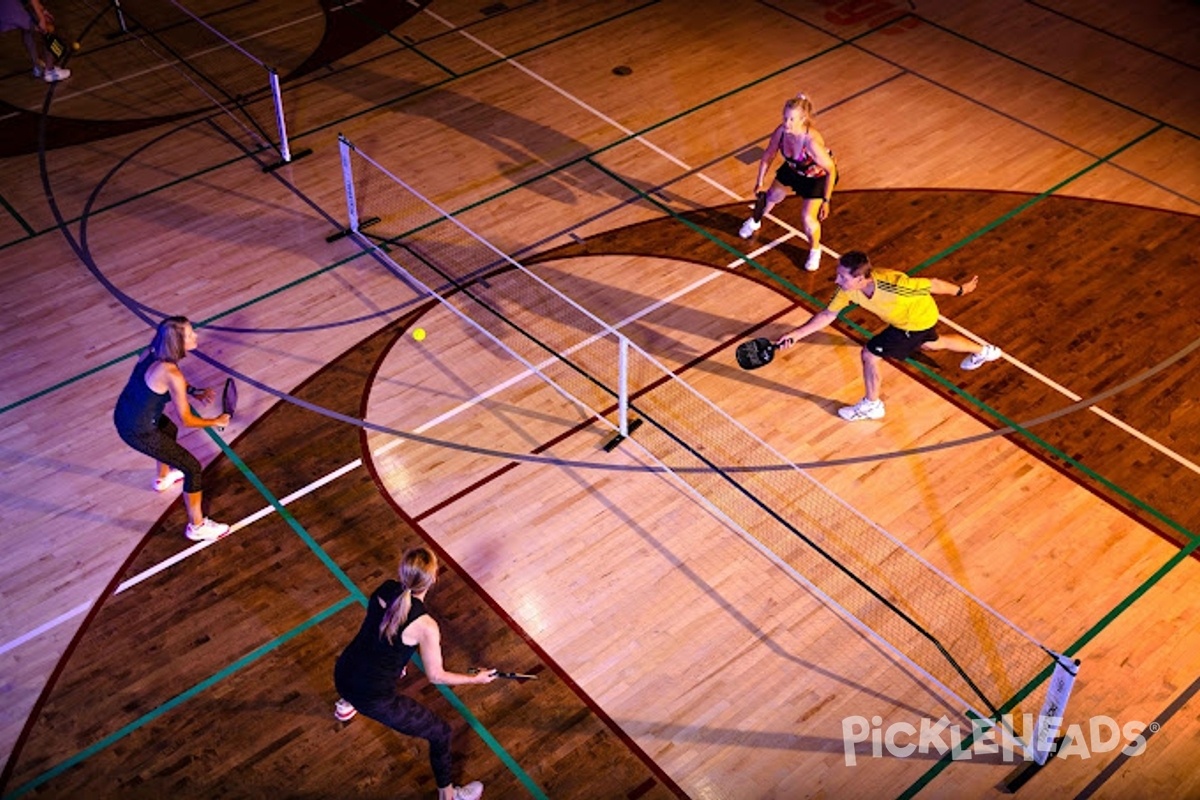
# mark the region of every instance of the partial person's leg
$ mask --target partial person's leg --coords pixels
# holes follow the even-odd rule
[[[739,237],[744,238],[750,238],[761,226],[761,220],[787,195],[787,189],[776,179],[768,189],[765,195],[765,200],[760,211],[757,204],[751,217],[744,222],[739,231]]]
[[[451,751],[450,753],[451,731],[450,725],[424,705],[406,695],[398,695],[379,703],[375,703],[358,706],[359,713],[376,720],[401,733],[426,740],[430,748],[430,762],[440,793],[448,792],[444,797],[453,797]]]
[[[821,251],[820,245],[821,235],[821,223],[818,215],[823,203],[823,198],[804,198],[802,209],[802,230],[810,242],[810,249],[804,268],[809,272],[818,270]]]
[[[1000,348],[990,344],[981,344],[955,333],[940,335],[937,340],[923,344],[922,348],[929,351],[944,350],[969,354],[960,365],[963,370],[972,370],[977,369],[986,363],[999,359],[1002,355]]]
[[[861,352],[865,390],[865,398],[870,401],[875,402],[879,401],[880,397],[881,376],[879,366],[882,359],[864,347]]]

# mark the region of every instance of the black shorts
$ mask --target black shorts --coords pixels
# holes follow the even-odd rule
[[[914,331],[906,331],[893,326],[889,326],[866,342],[867,350],[877,356],[897,360],[906,360],[925,343],[935,341],[939,338],[936,328],[932,327],[926,330]]]
[[[817,177],[809,177],[798,172],[787,162],[776,172],[775,180],[791,189],[800,197],[808,199],[824,199],[826,186],[828,179],[828,174]]]

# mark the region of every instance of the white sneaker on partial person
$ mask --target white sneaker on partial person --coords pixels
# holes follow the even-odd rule
[[[71,70],[63,67],[48,67],[43,72],[42,79],[49,83],[54,83],[69,78],[71,74]]]
[[[961,369],[966,370],[973,370],[977,369],[986,363],[999,359],[1003,353],[999,348],[990,344],[985,344],[981,352],[976,354],[970,354],[961,363]]]
[[[171,469],[165,476],[155,478],[153,485],[154,490],[161,493],[168,491],[171,487],[180,482],[184,479],[184,473],[176,469]]]
[[[875,420],[883,418],[885,414],[885,408],[882,400],[871,400],[864,398],[854,405],[840,408],[838,412],[843,419],[849,421]]]
[[[754,233],[760,229],[761,225],[761,221],[756,221],[751,217],[744,222],[739,230],[739,237],[745,239],[749,239]]]
[[[804,268],[806,271],[813,272],[818,271],[821,254],[821,250],[819,248],[810,251]]]
[[[230,526],[226,524],[216,522],[205,517],[200,525],[188,524],[185,530],[185,535],[189,540],[196,541],[206,541],[218,539],[229,531]]]
[[[483,784],[477,781],[473,781],[463,786],[454,786],[454,800],[477,800],[483,795]]]
[[[336,719],[342,722],[347,722],[354,718],[358,713],[354,706],[343,698],[339,698],[335,704],[334,715]]]
[[[39,63],[32,66],[32,76],[36,79],[42,79],[45,71],[44,64]]]

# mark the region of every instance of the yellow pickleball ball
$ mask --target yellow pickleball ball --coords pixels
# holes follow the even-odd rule
[[[420,341],[424,340],[426,336],[426,331],[422,328],[415,328],[412,333],[412,338],[416,341]]]

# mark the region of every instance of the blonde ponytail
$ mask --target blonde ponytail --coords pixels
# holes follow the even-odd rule
[[[399,580],[403,591],[389,606],[380,625],[379,632],[380,639],[386,639],[389,644],[393,644],[397,633],[405,624],[412,607],[413,595],[423,593],[431,587],[436,579],[438,564],[435,556],[427,549],[421,547],[411,549],[404,554],[399,570]]]

